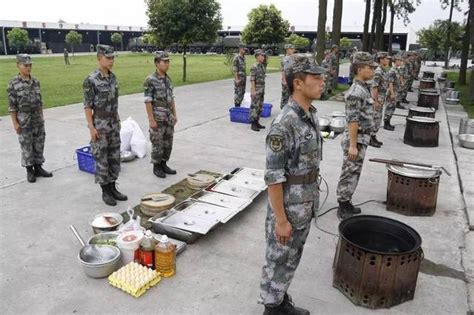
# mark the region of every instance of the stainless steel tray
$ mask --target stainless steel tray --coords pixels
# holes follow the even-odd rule
[[[225,180],[222,180],[214,185],[212,185],[205,190],[221,193],[240,198],[247,199],[253,199],[259,195],[260,191],[240,186],[232,183]]]
[[[264,181],[264,170],[255,169],[251,168],[247,168],[243,167],[245,168],[237,168],[232,171],[231,174],[245,177],[259,180]]]
[[[233,211],[230,209],[206,203],[193,200],[186,200],[180,204],[175,207],[175,210],[180,211],[190,217],[195,217],[199,219],[203,219],[210,222],[215,222],[216,224],[222,222],[227,222],[227,218],[234,215]]]
[[[230,219],[250,205],[252,201],[251,199],[244,199],[223,194],[214,192],[205,191],[201,191],[190,197],[193,198],[192,199],[229,209],[230,213],[225,219],[221,220],[222,223],[227,223]]]
[[[223,179],[228,181],[229,182],[237,185],[255,190],[262,191],[264,191],[267,187],[264,181],[259,179],[256,179],[238,175],[227,175],[223,177]]]
[[[177,212],[177,211],[172,209],[170,210],[164,211],[152,217],[148,220],[152,225],[153,231],[158,234],[165,234],[170,237],[180,240],[189,244],[194,243],[198,238],[202,236],[202,234],[191,232],[163,224],[161,220],[166,217]]]

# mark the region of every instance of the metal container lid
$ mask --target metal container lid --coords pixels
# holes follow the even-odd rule
[[[412,117],[408,117],[407,120],[418,122],[425,123],[439,123],[439,121],[433,118],[429,117],[418,116],[414,116]]]
[[[344,117],[346,116],[345,112],[339,111],[333,111],[331,115],[333,117]]]
[[[436,169],[424,168],[419,168],[400,166],[390,165],[386,165],[387,168],[390,172],[403,176],[415,178],[431,178],[438,177],[441,175],[441,171]]]
[[[422,89],[418,91],[421,93],[419,94],[428,95],[435,95],[439,96],[439,94],[437,90],[435,89]]]
[[[408,109],[410,110],[420,112],[431,113],[435,112],[435,109],[431,107],[423,107],[417,106],[413,106]]]
[[[423,78],[422,77],[421,82],[435,82],[435,80],[431,78]]]

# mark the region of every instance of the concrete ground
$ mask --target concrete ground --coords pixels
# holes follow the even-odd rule
[[[78,243],[69,230],[69,225],[74,224],[85,238],[93,234],[88,223],[95,214],[106,211],[123,212],[128,205],[135,205],[144,194],[161,190],[185,177],[188,173],[203,169],[225,173],[239,166],[261,168],[265,166],[264,144],[266,132],[251,132],[248,125],[229,122],[228,109],[232,103],[233,88],[230,80],[177,87],[178,122],[173,154],[169,164],[178,169],[178,175],[159,180],[153,175],[149,157],[123,165],[119,188],[129,196],[129,202],[121,202],[114,208],[102,204],[98,186],[93,183],[93,176],[78,170],[74,156],[75,149],[88,143],[88,134],[81,104],[48,109],[45,113],[47,135],[45,168],[55,171],[52,179],[40,178],[36,184],[26,183],[24,170],[19,165],[19,145],[7,116],[0,121],[1,156],[0,195],[1,208],[0,233],[0,309],[3,314],[153,314],[262,314],[263,307],[257,304],[261,271],[264,258],[264,222],[267,198],[263,195],[247,210],[202,238],[179,256],[176,276],[165,280],[137,300],[108,284],[106,279],[98,280],[85,277],[77,261]],[[439,148],[416,148],[403,144],[404,118],[395,116],[396,131],[392,132],[381,130],[379,137],[385,143],[381,149],[369,148],[366,158],[406,159],[445,166],[454,176],[441,175],[436,213],[431,217],[408,217],[386,211],[383,204],[372,202],[363,206],[363,213],[382,215],[405,222],[417,230],[423,238],[424,262],[419,276],[414,300],[388,309],[374,311],[355,306],[332,286],[332,265],[337,238],[320,230],[313,224],[302,260],[289,291],[297,304],[309,309],[314,314],[463,314],[471,310],[468,289],[472,289],[474,240],[468,228],[465,200],[458,175],[463,172],[455,157],[446,112],[442,103],[436,117],[440,120]],[[366,162],[354,200],[355,204],[370,200],[384,201],[386,197],[387,173],[385,165]],[[321,173],[329,184],[329,198],[322,211],[336,206],[335,190],[340,170],[342,156],[339,137],[325,142]],[[120,97],[120,112],[122,119],[132,116],[146,132],[147,124],[142,95],[136,94]],[[267,127],[279,111],[279,74],[268,75],[266,101],[274,104],[272,118],[262,120]],[[318,220],[318,227],[337,234],[338,221],[333,210]],[[315,103],[321,115],[344,110],[344,103],[331,101],[319,102]],[[416,102],[416,94],[411,92],[408,100]]]

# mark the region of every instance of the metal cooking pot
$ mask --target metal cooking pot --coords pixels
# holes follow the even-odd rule
[[[330,122],[329,118],[325,117],[319,117],[318,119],[321,132],[322,131],[327,131],[329,128]]]
[[[81,244],[82,247],[78,255],[78,259],[86,275],[92,278],[106,278],[120,267],[121,252],[117,247],[108,245],[86,245],[81,237],[73,225],[69,226]]]
[[[474,119],[465,118],[461,118],[460,123],[458,135],[465,134],[474,134]]]
[[[330,123],[330,130],[335,132],[336,133],[340,133],[344,131],[346,122],[345,119],[345,117],[333,117]]]
[[[459,137],[459,142],[461,146],[470,149],[474,149],[474,134],[460,134]]]

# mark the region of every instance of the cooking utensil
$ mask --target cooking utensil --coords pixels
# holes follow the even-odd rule
[[[320,129],[322,131],[327,131],[329,128],[330,122],[329,118],[323,116],[318,118]]]
[[[474,149],[474,134],[461,134],[460,133],[459,138],[460,145],[466,148],[470,149]]]
[[[345,119],[345,117],[333,117],[330,123],[330,129],[336,133],[340,133],[344,131],[346,122]]]
[[[149,216],[154,216],[156,213],[170,209],[174,205],[175,201],[175,197],[169,194],[159,193],[153,193],[155,194],[150,194],[143,197],[140,204],[140,208],[143,213]]]
[[[117,247],[108,245],[86,245],[74,226],[72,224],[70,228],[82,246],[78,256],[78,259],[83,268],[85,274],[92,278],[103,278],[108,276],[119,268],[121,255],[120,251]]]
[[[376,158],[372,158],[368,161],[390,165],[415,168],[421,170],[426,170],[430,171],[437,170],[442,170],[449,176],[451,176],[451,173],[445,168],[441,166],[430,165],[428,164],[416,163],[403,161],[393,160],[389,160]]]
[[[244,167],[242,168],[237,168],[232,171],[231,174],[237,175],[241,176],[255,179],[264,180],[264,170],[258,169],[248,168]]]
[[[88,243],[90,245],[109,245],[116,246],[117,242],[117,238],[119,234],[118,232],[105,232],[103,233],[95,234],[89,238]]]
[[[141,199],[141,201],[155,201],[153,202],[163,201],[168,199],[168,196],[159,196],[155,195],[151,197],[146,197]]]
[[[105,213],[99,214],[94,217],[94,219],[89,222],[89,223],[93,230],[96,234],[104,232],[115,231],[118,227],[123,222],[123,218],[120,214],[111,212],[107,212]]]

